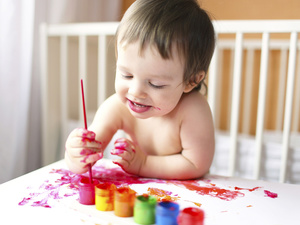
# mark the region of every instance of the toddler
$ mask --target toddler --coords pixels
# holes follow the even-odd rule
[[[114,135],[119,129],[124,131],[128,137],[118,139],[110,153],[120,157],[112,162],[123,168],[126,172],[140,176],[165,179],[192,179],[201,177],[208,172],[213,159],[214,151],[214,127],[211,112],[205,97],[199,90],[206,86],[204,82],[215,46],[215,36],[212,23],[208,15],[198,4],[196,0],[137,0],[129,7],[121,21],[116,34],[116,53],[117,61],[116,66],[115,89],[116,93],[107,99],[99,108],[92,123],[88,129],[78,128],[72,131],[66,142],[65,160],[70,170],[76,173],[83,173],[88,171],[88,164],[94,164],[103,157],[103,151]]]

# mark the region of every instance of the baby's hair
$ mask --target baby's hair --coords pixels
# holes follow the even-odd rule
[[[175,43],[177,50],[184,62],[184,76],[183,81],[187,84],[197,83],[197,74],[204,71],[206,76],[214,50],[215,44],[215,35],[213,26],[211,20],[205,10],[201,9],[196,0],[137,0],[129,7],[121,21],[116,34],[116,46],[119,44],[129,44],[138,41],[140,45],[140,52],[142,52],[146,45],[156,46],[162,58],[167,59],[172,58],[172,47]],[[196,91],[201,89],[202,84],[206,85],[203,80],[195,87]]]

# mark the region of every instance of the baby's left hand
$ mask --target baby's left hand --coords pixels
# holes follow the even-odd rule
[[[121,157],[121,159],[114,160],[113,163],[114,163],[118,165],[126,172],[132,174],[139,175],[140,170],[146,159],[146,155],[139,149],[135,149],[138,147],[133,144],[133,142],[125,138],[120,138],[115,141],[114,146],[115,144],[115,148],[111,150],[111,155],[116,155]]]

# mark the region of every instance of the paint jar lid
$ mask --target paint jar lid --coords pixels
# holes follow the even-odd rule
[[[156,206],[157,201],[155,197],[150,195],[144,194],[145,195],[140,195],[136,197],[135,204],[140,206],[141,207],[149,208],[149,207],[151,208]]]
[[[120,187],[115,190],[115,200],[118,201],[125,202],[129,202],[134,201],[136,194],[136,192],[130,188],[128,187]]]
[[[95,194],[99,196],[109,196],[113,195],[115,190],[116,190],[116,186],[114,184],[105,182],[106,183],[100,183],[95,186]]]
[[[97,179],[93,179],[93,183],[91,186],[90,179],[87,177],[81,177],[81,178],[78,184],[79,186],[79,188],[90,188],[94,189],[94,186],[98,184],[99,182]]]
[[[156,213],[157,215],[166,216],[177,217],[179,212],[179,204],[175,202],[167,201],[163,201],[159,203],[158,203],[156,207]]]
[[[203,225],[204,217],[204,212],[202,209],[194,207],[189,207],[184,209],[180,212],[177,220],[179,225]]]

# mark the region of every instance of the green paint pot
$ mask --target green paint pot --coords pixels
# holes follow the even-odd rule
[[[137,196],[135,200],[134,213],[134,221],[139,224],[154,224],[155,222],[155,210],[157,201],[155,197],[153,196],[143,195],[139,195],[141,196]]]

